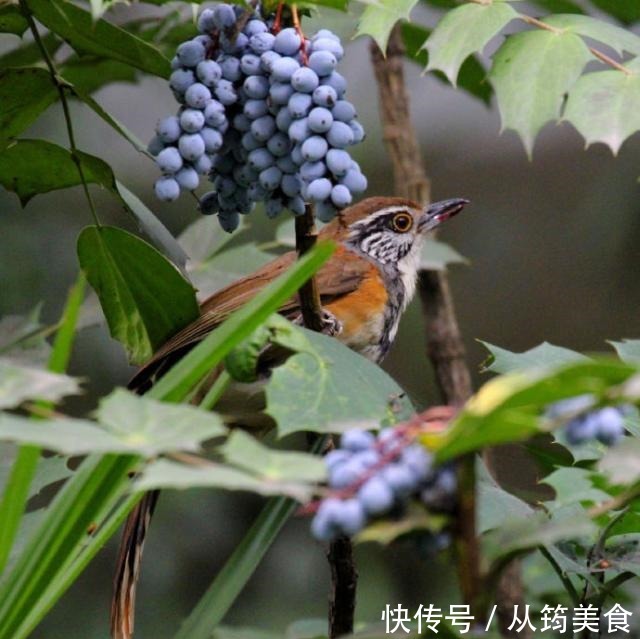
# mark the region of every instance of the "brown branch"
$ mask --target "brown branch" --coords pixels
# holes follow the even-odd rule
[[[353,555],[353,547],[349,538],[341,537],[331,542],[327,555],[331,570],[332,587],[330,596],[329,619],[329,639],[333,639],[340,636],[349,635],[353,632],[357,582],[358,576]]]
[[[322,309],[319,291],[317,285],[316,278],[312,276],[299,290],[300,305],[304,326],[315,331],[322,331],[323,327],[322,316]],[[296,249],[300,257],[316,245],[318,234],[315,225],[315,220],[312,206],[307,204],[304,216],[295,216]]]
[[[354,561],[351,541],[345,537],[331,542],[327,553],[331,574],[330,604],[328,617],[330,638],[353,633],[357,580],[357,572]],[[304,325],[311,330],[322,332],[323,328],[321,299],[315,276],[313,277],[299,289],[300,306]],[[295,217],[296,247],[299,257],[316,245],[318,235],[312,206],[307,205],[304,215]]]
[[[396,195],[408,197],[424,204],[428,204],[430,186],[416,134],[410,118],[409,100],[404,77],[404,47],[399,24],[395,26],[390,37],[386,58],[374,42],[371,43],[371,55],[379,91],[384,138],[393,168]],[[447,402],[453,405],[459,405],[465,402],[471,394],[470,376],[464,358],[465,352],[457,322],[446,273],[424,271],[420,274],[419,287],[425,319],[429,357],[434,367],[438,384]],[[476,533],[475,486],[474,458],[470,457],[461,462],[457,540],[459,575],[465,602],[472,606],[477,619],[484,614],[477,604],[482,595],[478,541]]]

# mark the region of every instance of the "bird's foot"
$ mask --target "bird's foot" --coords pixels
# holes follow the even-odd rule
[[[321,309],[321,320],[322,326],[320,332],[330,337],[334,337],[340,334],[343,330],[343,325],[333,313],[325,309]],[[300,326],[304,326],[304,321],[302,315],[299,315],[294,321],[293,323]]]
[[[322,309],[321,315],[321,319],[323,326],[321,332],[326,335],[334,337],[343,332],[343,324],[335,315],[326,309]]]

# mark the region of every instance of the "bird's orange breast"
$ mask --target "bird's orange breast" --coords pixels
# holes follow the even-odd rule
[[[377,268],[372,264],[358,287],[353,291],[342,296],[336,300],[325,305],[328,310],[336,316],[342,324],[342,331],[337,338],[351,348],[366,355],[369,347],[378,345],[383,332],[385,310],[388,298],[382,278]]]

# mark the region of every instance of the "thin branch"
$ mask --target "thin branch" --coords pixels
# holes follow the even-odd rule
[[[633,72],[623,65],[601,51],[591,46],[587,47],[591,53],[601,61],[615,69],[624,73],[627,75],[633,75]],[[565,30],[551,25],[531,16],[524,14],[519,14],[518,18],[530,25],[553,33],[557,35],[562,34]]]
[[[395,26],[390,37],[386,57],[373,41],[371,45],[371,55],[379,92],[384,138],[393,168],[396,195],[411,198],[425,205],[429,201],[430,187],[416,133],[410,118],[409,100],[404,77],[404,47],[399,25]],[[420,275],[419,288],[424,310],[429,357],[434,367],[438,384],[448,404],[457,405],[464,403],[471,393],[470,377],[464,358],[464,350],[452,300],[446,273],[423,271]],[[474,460],[471,456],[461,462],[457,545],[459,559],[458,563],[461,585],[466,603],[476,608],[482,597],[482,584],[479,565],[479,552],[476,528]],[[481,617],[483,612],[477,608],[476,618]]]
[[[48,69],[51,79],[58,92],[62,106],[69,141],[71,157],[76,165],[86,198],[89,205],[90,211],[96,226],[100,226],[100,222],[98,216],[97,211],[89,190],[81,159],[79,155],[75,140],[75,136],[68,101],[65,91],[69,86],[66,82],[59,74],[52,59],[41,38],[37,27],[25,0],[19,0],[22,12],[26,19],[37,46],[41,53],[44,61]]]
[[[330,598],[329,621],[329,639],[334,639],[340,636],[349,635],[353,632],[357,582],[358,576],[353,555],[353,547],[349,538],[341,537],[331,542],[327,555],[331,570],[332,589]]]
[[[639,483],[632,486],[627,490],[613,498],[600,504],[593,506],[587,510],[587,514],[591,519],[596,518],[613,510],[618,510],[623,508],[640,496],[640,483]]]
[[[540,545],[539,550],[542,555],[550,564],[563,584],[565,589],[570,597],[574,606],[578,606],[581,598],[571,580],[569,579],[560,566],[549,552],[546,547]]]
[[[312,276],[299,290],[300,305],[304,325],[311,330],[322,331],[323,327],[321,301],[316,279]],[[318,234],[315,225],[315,220],[312,205],[307,205],[304,215],[295,216],[296,249],[300,257],[316,245]]]

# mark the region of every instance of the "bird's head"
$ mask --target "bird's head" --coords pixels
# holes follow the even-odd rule
[[[434,203],[425,208],[413,201],[401,198],[381,197],[373,197],[364,200],[346,210],[323,229],[322,235],[345,243],[383,265],[391,264],[400,265],[403,260],[416,255],[425,235],[446,220],[460,212],[469,200],[459,198],[446,200]]]

